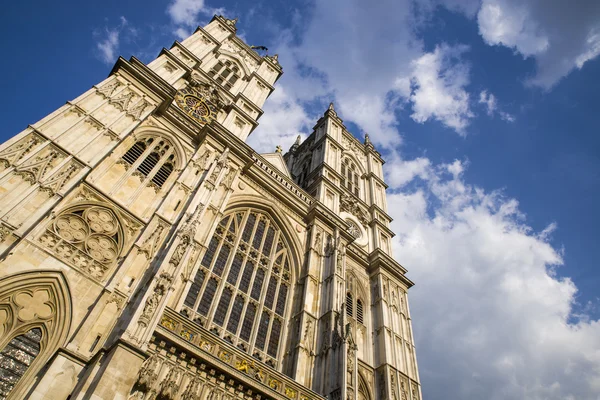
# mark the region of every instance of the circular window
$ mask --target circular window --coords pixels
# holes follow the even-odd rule
[[[346,221],[349,226],[348,231],[354,238],[359,239],[362,237],[362,232],[361,230],[355,222],[351,220],[346,220]]]

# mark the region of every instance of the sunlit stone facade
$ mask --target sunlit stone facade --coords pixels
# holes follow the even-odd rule
[[[241,399],[420,399],[420,388],[406,291],[412,286],[405,269],[392,258],[382,158],[367,138],[363,144],[349,134],[331,104],[304,143],[298,140],[287,153],[258,154],[245,143],[262,113],[262,107],[283,72],[276,56],[261,56],[236,36],[236,21],[216,16],[211,22],[146,65],[135,59],[119,59],[108,78],[0,146],[0,399],[189,399],[208,400]]]

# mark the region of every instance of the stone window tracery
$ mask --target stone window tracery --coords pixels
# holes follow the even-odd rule
[[[346,295],[346,305],[345,303],[346,311],[347,316],[355,319],[359,323],[364,325],[364,308],[363,301],[357,297],[355,298],[349,290]]]
[[[125,240],[125,234],[117,216],[110,208],[104,206],[91,204],[80,204],[62,211],[39,239],[41,243],[54,252],[62,259],[90,274],[94,278],[100,279],[104,277],[110,266],[116,261],[124,246]]]
[[[226,89],[231,90],[234,84],[237,82],[241,75],[239,67],[230,61],[226,59],[224,62],[219,60],[211,69],[207,74],[214,79],[219,83],[225,87]]]
[[[147,179],[158,188],[161,188],[169,178],[174,169],[176,158],[172,145],[166,139],[158,139],[150,137],[139,140],[130,147],[122,157],[122,161],[135,168],[135,174],[138,174],[143,179]]]
[[[184,301],[184,306],[189,310],[188,315],[208,327],[214,332],[223,335],[227,333],[228,339],[239,347],[261,358],[263,354],[276,359],[279,354],[281,338],[291,279],[291,264],[289,248],[281,231],[275,222],[264,212],[252,209],[245,209],[225,216],[219,223],[203,257],[200,266]]]
[[[360,198],[360,184],[359,171],[356,165],[347,157],[343,159],[341,166],[342,184],[343,188],[344,187],[356,196]]]

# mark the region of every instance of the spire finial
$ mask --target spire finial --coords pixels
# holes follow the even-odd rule
[[[371,141],[368,133],[365,133],[364,145],[370,148],[374,148],[374,147]]]
[[[335,111],[334,107],[334,103],[332,102],[330,102],[328,109],[332,111]]]
[[[295,145],[300,145],[301,141],[301,135],[298,135],[294,144]]]
[[[277,145],[276,148],[276,153],[282,153],[283,150],[281,146],[279,145]]]

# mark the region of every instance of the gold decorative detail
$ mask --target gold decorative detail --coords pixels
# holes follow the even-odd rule
[[[272,378],[270,380],[269,378],[268,386],[273,389],[277,391],[279,391],[281,386],[281,382],[279,380]]]
[[[217,90],[207,85],[203,84],[195,87],[190,86],[179,91],[175,96],[176,104],[193,119],[202,125],[209,123],[216,117],[218,110],[222,105],[222,102],[219,97]]]
[[[288,398],[295,399],[297,395],[297,391],[291,388],[287,387],[286,386],[285,393],[285,394]]]
[[[232,354],[227,352],[228,351],[221,350],[218,354],[219,359],[227,363],[230,363],[232,360]]]
[[[241,359],[237,361],[236,360],[235,368],[239,371],[246,373],[248,373],[250,366],[247,361],[246,359]]]
[[[192,341],[195,336],[193,333],[188,330],[184,329],[180,331],[180,336],[187,340],[188,341]]]
[[[212,352],[213,350],[213,344],[205,340],[202,340],[199,345],[199,347],[203,350],[208,352]]]
[[[160,322],[160,325],[172,331],[174,331],[175,330],[177,325],[175,321],[167,317],[165,317],[163,316]]]

